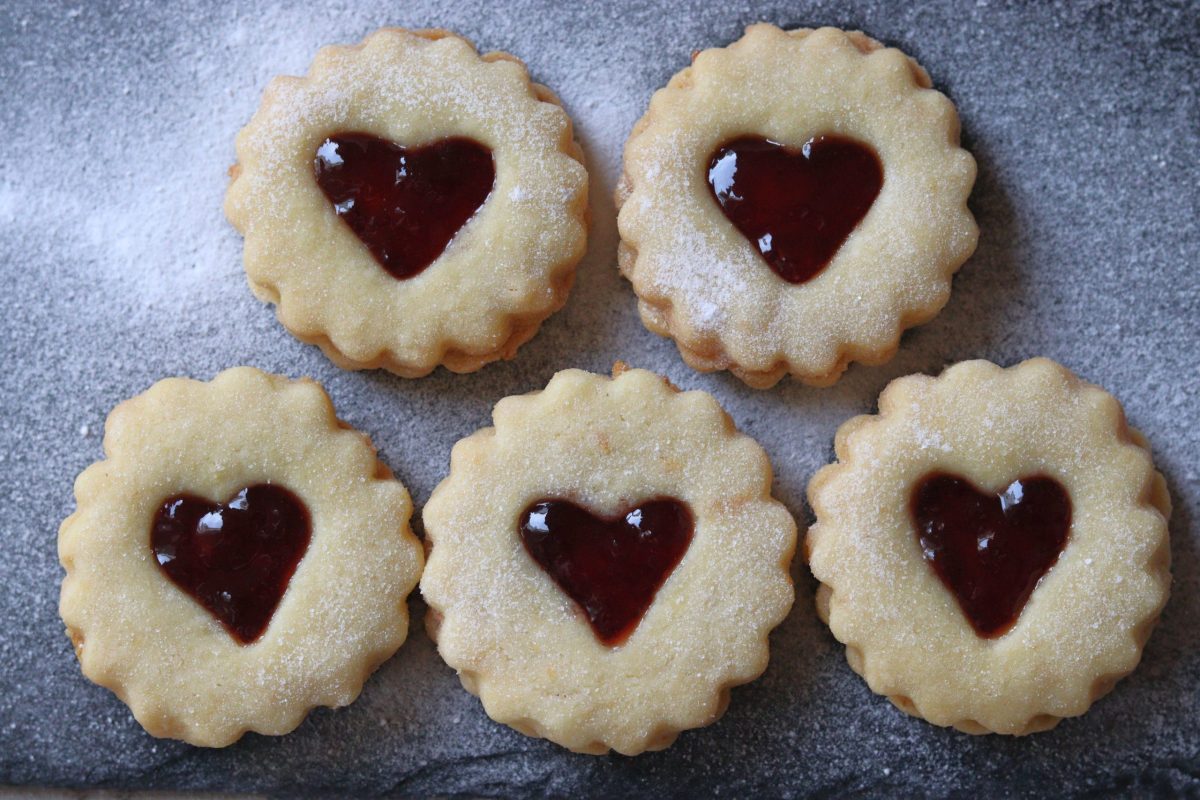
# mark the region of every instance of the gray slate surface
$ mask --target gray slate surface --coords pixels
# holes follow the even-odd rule
[[[242,790],[289,796],[306,794],[938,796],[1200,794],[1200,424],[1196,354],[1200,341],[1198,260],[1200,21],[1196,3],[933,4],[730,2],[346,2],[323,7],[195,2],[174,6],[144,0],[71,4],[10,0],[0,6],[0,321],[0,521],[0,783]],[[446,470],[452,443],[486,423],[500,397],[541,387],[558,368],[605,370],[618,358],[662,372],[682,387],[710,390],[770,453],[778,473],[777,494],[805,524],[804,483],[831,455],[832,433],[846,417],[870,410],[887,380],[977,356],[1008,364],[1039,353],[1057,359],[1121,397],[1133,423],[1148,435],[1173,496],[1174,595],[1136,673],[1084,717],[1025,740],[968,737],[907,718],[867,690],[813,611],[811,577],[797,564],[798,602],[773,639],[773,662],[762,680],[737,690],[721,723],[683,736],[674,748],[636,758],[576,756],[491,723],[419,630],[347,710],[315,712],[297,732],[282,738],[249,737],[226,750],[208,751],[147,737],[115,697],[83,680],[57,617],[56,525],[71,509],[73,476],[99,456],[103,420],[110,407],[168,374],[203,377],[242,363],[322,381],[346,421],[368,432],[421,506]],[[983,232],[979,250],[956,280],[950,305],[933,323],[906,336],[898,358],[882,368],[855,368],[833,389],[787,384],[759,393],[728,377],[689,372],[670,344],[640,327],[629,287],[616,275],[612,190],[624,137],[650,97],[700,47],[727,43],[758,18],[789,26],[831,24],[861,29],[916,56],[958,106],[981,173],[971,202]],[[470,376],[436,375],[419,381],[343,372],[286,334],[244,286],[240,242],[219,211],[234,139],[272,74],[301,74],[320,44],[354,41],[382,24],[456,29],[488,49],[506,49],[527,60],[535,77],[558,91],[577,123],[593,172],[594,239],[569,304],[516,359]]]

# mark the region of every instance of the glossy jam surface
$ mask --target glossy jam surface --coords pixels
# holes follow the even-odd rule
[[[996,638],[1011,630],[1042,577],[1053,567],[1067,542],[1072,518],[1072,504],[1066,489],[1055,479],[1041,475],[1018,478],[999,494],[981,491],[961,476],[933,471],[916,484],[911,495],[910,512],[925,559],[957,601],[979,637]]]
[[[769,266],[785,281],[799,285],[817,276],[828,264],[873,204],[883,184],[883,168],[874,150],[863,144],[840,136],[823,136],[812,139],[797,149],[764,138],[747,136],[723,144],[711,156],[707,173],[709,187],[720,208],[739,231],[755,246]]]
[[[308,509],[296,495],[280,486],[261,484],[245,487],[226,503],[217,503],[185,493],[168,498],[158,509],[151,524],[150,545],[159,566],[168,578],[216,617],[240,644],[249,644],[258,639],[267,628],[311,539],[311,524]]]
[[[598,639],[608,647],[619,645],[635,630],[657,593],[682,558],[693,538],[694,522],[688,505],[673,498],[661,497],[648,500],[614,517],[600,517],[569,500],[549,498],[534,501],[521,515],[518,522],[519,534],[530,556],[585,613]]]
[[[491,150],[473,140],[459,137],[443,139],[421,147],[406,148],[368,134],[348,132],[331,136],[317,149],[314,166],[317,182],[336,212],[367,247],[380,265],[399,281],[417,276],[440,256],[457,232],[481,208],[494,186],[495,170]]]

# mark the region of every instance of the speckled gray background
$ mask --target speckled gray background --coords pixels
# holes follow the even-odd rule
[[[1198,260],[1200,19],[1196,3],[1064,5],[942,2],[914,8],[878,3],[353,2],[325,7],[196,2],[178,6],[145,1],[67,4],[8,0],[0,6],[0,398],[0,784],[239,790],[281,795],[632,795],[938,796],[1200,794],[1200,467],[1197,358],[1200,335]],[[576,756],[492,724],[418,629],[349,709],[316,711],[294,734],[278,739],[252,735],[226,750],[208,751],[147,737],[113,695],[83,680],[57,617],[56,525],[72,509],[72,477],[99,455],[103,418],[114,404],[170,374],[203,377],[242,363],[322,381],[346,421],[368,432],[421,505],[445,471],[452,442],[486,423],[499,397],[541,387],[557,369],[572,366],[604,371],[618,358],[663,372],[680,386],[710,390],[770,453],[778,471],[777,494],[805,523],[805,481],[829,456],[838,423],[870,408],[888,379],[977,356],[1008,364],[1039,353],[1052,357],[1114,392],[1152,443],[1173,495],[1174,594],[1138,671],[1084,716],[1031,739],[973,738],[909,719],[869,692],[813,612],[811,577],[797,564],[798,602],[773,639],[772,665],[762,679],[734,692],[732,707],[718,725],[685,734],[669,751],[632,758]],[[683,367],[672,345],[639,326],[630,289],[616,274],[612,190],[624,137],[654,91],[700,47],[729,43],[758,18],[790,26],[828,24],[859,28],[916,56],[957,104],[981,173],[971,202],[983,233],[978,251],[957,279],[949,306],[933,323],[906,336],[897,359],[883,368],[855,368],[833,389],[787,384],[759,393],[724,375],[698,375]],[[272,74],[302,72],[320,44],[354,41],[381,24],[455,28],[487,49],[506,49],[527,60],[535,77],[558,91],[575,119],[593,172],[594,237],[569,304],[515,360],[466,377],[441,372],[419,381],[343,372],[286,334],[244,286],[239,240],[219,212],[234,137]]]

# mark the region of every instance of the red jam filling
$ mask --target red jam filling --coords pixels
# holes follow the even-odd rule
[[[259,484],[243,488],[226,503],[216,503],[187,493],[168,497],[157,511],[151,524],[150,547],[161,570],[169,579],[211,613],[241,645],[250,644],[259,638],[268,626],[311,539],[310,514],[301,499],[287,489],[269,484]]]
[[[874,203],[883,185],[883,169],[876,153],[866,145],[844,137],[830,135],[813,138],[797,149],[757,136],[740,137],[719,147],[711,156],[706,174],[710,190],[725,215],[759,252],[775,273],[791,284],[801,284],[813,279],[825,268]]]
[[[1066,489],[1055,479],[1042,475],[1020,477],[998,494],[981,491],[963,477],[943,472],[932,472],[920,480],[911,493],[910,512],[924,557],[953,596],[979,637],[992,639],[1007,633],[1015,624],[1039,582],[1055,564],[1067,542],[1072,518],[1072,504]]]
[[[344,132],[328,137],[316,151],[314,166],[317,183],[330,202],[336,215],[347,224],[387,272],[400,281],[417,276],[441,255],[455,235],[486,201],[494,186],[495,168],[490,148],[464,137],[447,138],[419,147],[407,148],[365,133]]]
[[[643,502],[613,517],[601,517],[568,500],[544,498],[530,504],[518,519],[519,534],[530,556],[583,611],[599,641],[610,647],[621,644],[635,630],[660,589],[682,558],[692,540],[694,525],[690,507],[674,498],[660,497]]]

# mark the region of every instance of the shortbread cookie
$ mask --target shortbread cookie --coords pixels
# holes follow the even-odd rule
[[[423,511],[429,557],[421,588],[430,609],[428,628],[444,658],[493,719],[579,752],[633,754],[670,745],[682,730],[710,724],[725,711],[730,687],[755,679],[768,665],[768,632],[783,619],[794,599],[788,568],[795,545],[795,524],[787,510],[770,496],[771,469],[763,449],[736,429],[711,395],[697,391],[680,393],[658,375],[619,366],[613,379],[571,369],[557,374],[543,392],[502,399],[495,409],[494,425],[456,443],[449,473]]]
[[[491,361],[511,356],[565,300],[586,244],[587,176],[569,119],[550,90],[531,82],[523,63],[504,52],[479,55],[469,42],[448,32],[383,29],[358,45],[322,48],[305,78],[281,77],[270,82],[258,112],[237,137],[238,164],[224,204],[227,217],[245,237],[244,262],[251,288],[260,299],[275,304],[279,320],[301,341],[318,344],[335,363],[346,369],[385,368],[404,377],[420,377],[441,364],[456,372],[470,372]]]
[[[1117,400],[1053,362],[1039,357],[1005,370],[983,360],[957,364],[937,378],[910,376],[893,381],[879,398],[879,416],[859,416],[842,425],[835,440],[838,462],[819,471],[808,487],[816,521],[805,541],[813,574],[820,580],[817,610],[846,648],[848,661],[873,689],[908,713],[971,733],[1024,734],[1052,728],[1061,718],[1080,715],[1134,668],[1169,593],[1168,497],[1164,481],[1154,468],[1143,437],[1128,426]]]
[[[409,527],[411,504],[408,493],[377,458],[368,438],[339,422],[324,391],[310,380],[292,381],[245,367],[225,371],[208,383],[172,377],[117,407],[108,418],[104,443],[106,458],[84,470],[75,483],[77,510],[60,526],[59,555],[66,572],[59,608],[86,677],[118,694],[149,733],[205,746],[227,746],[248,730],[283,735],[295,728],[313,706],[345,706],[355,699],[368,675],[404,642],[408,624],[406,598],[418,580],[424,557]]]
[[[952,102],[932,88],[928,75],[910,58],[863,35],[834,29],[785,31],[759,23],[729,47],[702,51],[655,96],[625,145],[624,175],[617,191],[621,240],[619,267],[635,288],[644,325],[675,340],[686,363],[701,371],[728,369],[753,387],[770,387],[786,373],[817,386],[833,384],[851,361],[880,364],[894,355],[902,330],[932,319],[948,300],[952,275],[975,249],[978,231],[966,204],[976,173],[974,158],[959,147],[959,122]]]

